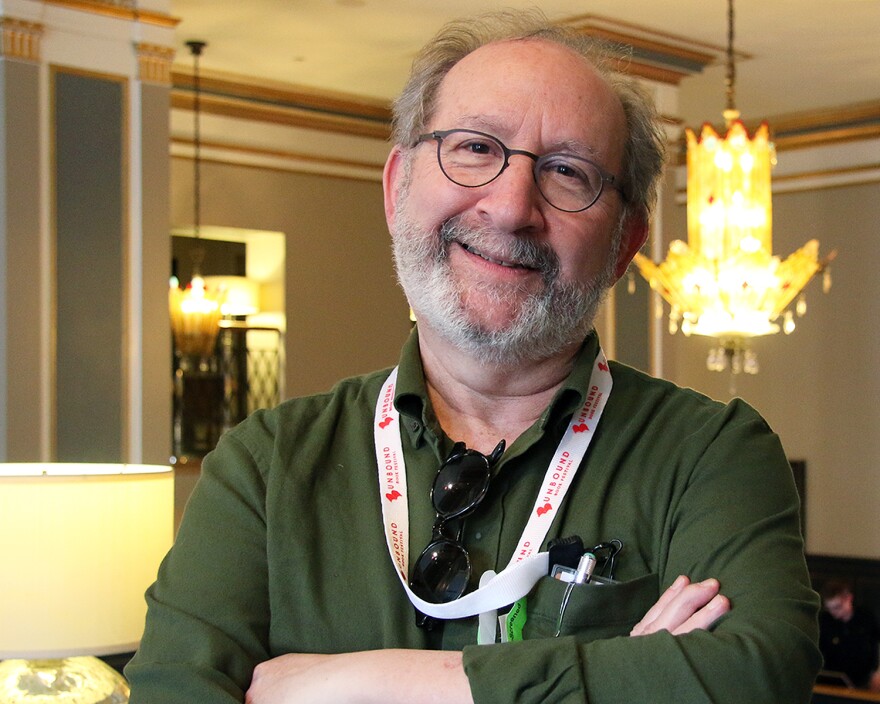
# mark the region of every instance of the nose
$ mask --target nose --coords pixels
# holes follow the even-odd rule
[[[481,196],[477,204],[477,209],[480,216],[486,223],[502,231],[515,233],[523,231],[532,232],[543,228],[544,222],[543,208],[544,201],[535,183],[533,171],[534,161],[530,156],[522,154],[514,154],[509,158],[507,167],[495,180],[480,188]]]

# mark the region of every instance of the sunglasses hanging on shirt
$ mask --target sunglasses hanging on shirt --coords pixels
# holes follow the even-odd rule
[[[461,542],[462,523],[453,526],[453,522],[473,512],[485,498],[493,475],[492,470],[503,454],[506,444],[503,438],[488,457],[460,442],[455,444],[450,454],[440,467],[434,481],[431,496],[436,515],[431,541],[416,560],[410,587],[417,596],[431,603],[446,603],[460,598],[466,590],[472,574],[469,554]],[[417,611],[417,622],[420,627],[430,628],[433,620]]]

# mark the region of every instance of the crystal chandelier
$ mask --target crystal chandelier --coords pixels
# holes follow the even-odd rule
[[[659,265],[639,253],[634,260],[641,274],[669,304],[669,333],[706,335],[719,341],[709,354],[707,365],[711,371],[758,373],[757,357],[747,342],[753,337],[795,330],[794,314],[789,306],[798,298],[794,311],[803,316],[807,308],[801,291],[816,274],[825,270],[825,291],[831,284],[827,267],[835,253],[819,261],[819,242],[813,239],[783,261],[772,254],[770,169],[776,158],[767,123],[763,121],[751,138],[734,105],[733,0],[729,0],[728,24],[726,137],[722,137],[706,122],[699,138],[687,128],[687,208],[688,242],[672,241],[666,259]]]
[[[180,354],[207,357],[212,354],[218,333],[224,296],[221,290],[207,286],[201,274],[201,261],[204,256],[204,249],[200,246],[193,249],[193,272],[190,284],[182,291],[176,278],[172,276],[169,292],[169,305],[173,335],[176,349]],[[200,84],[199,59],[206,42],[187,41],[194,60],[194,236],[197,241],[200,236]]]

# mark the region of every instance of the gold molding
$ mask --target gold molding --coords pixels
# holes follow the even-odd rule
[[[726,46],[696,40],[686,36],[658,30],[654,28],[598,14],[589,13],[567,18],[563,24],[576,28],[581,28],[589,30],[603,28],[610,32],[615,32],[629,43],[636,38],[646,42],[656,42],[658,46],[671,50],[671,54],[696,59],[709,59],[705,63],[710,63],[725,55],[727,50]],[[747,59],[754,58],[751,54],[735,50],[737,58]]]
[[[145,43],[136,43],[135,47],[138,56],[139,72],[140,81],[155,83],[167,86],[171,84],[171,68],[175,53],[174,49],[169,47]]]
[[[66,7],[70,9],[108,16],[131,21],[136,21],[168,28],[175,28],[181,19],[162,13],[140,10],[135,7],[130,7],[118,4],[110,0],[105,1],[99,0],[42,0],[46,3]]]
[[[382,139],[390,136],[391,109],[387,101],[350,94],[251,78],[223,72],[203,72],[201,77],[202,95],[202,108],[205,112],[237,118]],[[880,100],[866,103],[767,118],[777,149],[783,151],[788,149],[807,148],[880,136]],[[174,109],[192,110],[192,73],[173,69],[171,105]],[[685,75],[678,70],[644,64],[632,59],[627,70],[633,74],[667,83],[676,81]],[[671,150],[673,163],[684,164],[683,142]],[[665,122],[676,127],[683,125],[680,119],[664,116]],[[753,131],[759,122],[747,122],[747,127]]]
[[[854,141],[868,140],[880,137],[880,100],[869,102],[799,113],[784,114],[764,119],[771,127],[771,137],[778,151],[817,147]],[[679,166],[685,165],[686,153],[683,136],[676,145],[674,163]],[[754,120],[744,122],[750,134],[754,131],[760,123]],[[715,125],[716,131],[720,134],[726,131],[722,125]]]
[[[385,140],[390,136],[390,107],[383,101],[305,87],[267,82],[258,83],[231,75],[206,72],[200,76],[201,95],[200,102],[202,112],[237,118],[374,138]],[[192,75],[173,70],[171,104],[174,109],[193,110]]]
[[[200,74],[200,85],[203,92],[226,97],[278,105],[298,106],[308,109],[390,122],[391,112],[389,103],[383,100],[308,86],[284,83],[217,71],[203,70]],[[194,82],[192,73],[174,70],[172,76],[174,89],[192,91]]]
[[[818,110],[805,113],[780,115],[768,121],[773,131],[774,141],[779,150],[800,148],[880,137],[880,100],[852,105]]]
[[[867,140],[880,137],[880,123],[872,125],[866,125],[823,130],[814,132],[795,135],[783,135],[776,137],[774,141],[777,151],[783,151],[802,148],[810,148],[846,142]]]
[[[300,162],[348,169],[371,170],[380,178],[385,162],[374,162],[362,160],[336,158],[332,157],[285,150],[269,149],[254,146],[238,144],[233,144],[209,140],[201,140],[200,144],[203,148],[214,149],[227,152],[271,158],[295,162]],[[194,140],[186,138],[172,137],[172,144],[189,148],[194,146]],[[238,163],[233,161],[228,162],[215,158],[215,163]]]
[[[777,176],[772,177],[773,196],[789,193],[833,189],[867,185],[880,181],[880,163],[875,163],[855,166],[848,166],[815,170]],[[686,205],[687,192],[685,187],[677,187],[675,191],[676,204]]]
[[[838,186],[859,185],[870,182],[880,180],[880,163],[874,163],[856,166],[831,168],[778,176],[773,178],[774,185],[802,182],[814,179],[825,179],[843,176],[856,176],[861,178],[853,182],[845,182],[832,184]]]
[[[708,65],[718,62],[725,52],[724,48],[627,22],[594,14],[585,14],[566,19],[561,24],[605,44],[609,49],[610,54],[620,58],[620,71],[634,76],[677,86],[683,78],[699,73]],[[752,57],[738,52],[739,58],[745,59]]]
[[[42,24],[25,21],[3,16],[0,20],[0,27],[2,27],[2,48],[0,54],[5,57],[37,62],[40,60],[40,42],[44,29]]]
[[[620,63],[618,64],[620,72],[639,78],[655,81],[675,86],[679,85],[682,79],[688,77],[690,73],[678,70],[662,67],[639,61],[633,58],[622,58]]]

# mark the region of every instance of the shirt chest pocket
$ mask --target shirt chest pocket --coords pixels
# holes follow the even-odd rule
[[[594,583],[574,586],[569,597],[562,621],[561,636],[574,635],[586,641],[628,634],[633,627],[659,598],[659,580],[657,574],[652,573],[630,581],[607,584]],[[568,585],[562,581],[546,576],[540,580],[527,599],[527,618],[523,633],[525,639],[547,638],[555,635],[562,602]]]

